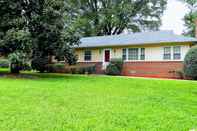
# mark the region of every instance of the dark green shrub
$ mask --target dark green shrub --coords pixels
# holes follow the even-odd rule
[[[116,65],[119,70],[122,71],[123,61],[121,58],[112,58],[110,61],[110,63]]]
[[[22,70],[27,71],[31,71],[32,69],[31,65],[26,63],[27,64],[23,64],[22,66]]]
[[[117,65],[113,64],[110,63],[107,67],[106,70],[106,74],[109,75],[120,75],[121,73],[121,72],[118,67]]]
[[[86,67],[80,67],[79,70],[79,74],[92,74],[96,73],[96,66],[88,66]]]
[[[31,65],[33,70],[36,70],[42,73],[46,71],[47,71],[48,59],[48,57],[37,57],[33,58]]]
[[[74,74],[92,74],[96,73],[96,66],[94,65],[88,65],[86,66],[75,66],[71,68],[71,73]]]
[[[78,68],[73,67],[71,69],[70,67],[70,72],[68,73],[75,74],[79,74],[78,70],[76,69]]]
[[[106,74],[109,75],[121,75],[123,64],[123,60],[119,58],[114,58],[110,60],[110,64],[107,66],[106,70]]]
[[[47,67],[47,71],[51,73],[63,73],[78,74],[92,74],[96,72],[96,66],[94,65],[76,65],[68,66],[67,64],[67,66],[63,63],[58,63],[54,64],[48,64]]]
[[[197,80],[197,46],[193,46],[195,47],[192,47],[186,55],[184,61],[184,74],[186,78]]]
[[[58,63],[54,64],[48,64],[47,67],[47,72],[54,73],[65,73],[66,72],[65,69],[65,64],[63,63]]]
[[[0,59],[0,68],[9,68],[9,60],[4,59]]]
[[[25,65],[27,63],[28,59],[27,54],[26,54],[21,51],[18,51],[14,52],[8,55],[10,56],[8,56],[10,63],[10,67],[11,73],[19,73],[22,69],[23,71],[23,65]]]

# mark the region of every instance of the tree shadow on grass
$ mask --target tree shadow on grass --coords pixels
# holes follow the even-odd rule
[[[20,74],[16,74],[10,73],[11,72],[7,69],[8,70],[4,69],[1,69],[0,72],[0,79],[1,77],[8,78],[13,78],[20,79],[20,78],[24,79],[22,78],[27,79],[66,79],[64,78],[68,79],[68,78],[72,79],[74,76],[68,74],[64,74],[48,73],[42,73],[29,71],[21,72]]]

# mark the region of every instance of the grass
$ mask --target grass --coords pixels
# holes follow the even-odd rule
[[[115,77],[97,76],[62,75],[58,74],[42,74],[31,73],[26,75],[33,76],[27,78],[6,76],[0,77],[0,130],[5,131],[58,131],[120,131],[124,130],[143,131],[188,131],[191,129],[197,129],[197,82],[189,81],[156,80],[150,79],[126,78]]]

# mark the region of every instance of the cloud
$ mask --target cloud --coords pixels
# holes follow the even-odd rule
[[[184,29],[184,22],[183,20],[184,16],[188,11],[188,10],[184,3],[183,3],[178,0],[168,0],[167,11],[166,9],[162,18],[162,25],[160,29],[163,30],[172,30],[177,34],[182,34],[182,33]]]

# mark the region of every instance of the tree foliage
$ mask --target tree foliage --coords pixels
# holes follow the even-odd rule
[[[195,46],[191,48],[187,54],[184,60],[184,72],[185,76],[190,78],[193,79],[197,80],[197,46]]]
[[[24,29],[25,21],[24,17],[22,15],[22,8],[21,3],[17,0],[8,0],[10,1],[5,0],[1,0],[0,3],[0,17],[1,15],[0,24],[0,46],[2,53],[7,54],[11,52],[15,51],[16,48],[20,48],[22,47],[17,47],[15,46],[20,46],[21,44],[20,38],[19,37],[23,35],[22,30]],[[14,45],[16,41],[17,43],[19,39],[20,43],[20,44],[16,43],[18,44]],[[17,40],[14,40],[15,39]]]
[[[187,5],[187,6],[189,9],[190,10],[189,13],[186,14],[184,18],[185,26],[186,26],[186,30],[184,32],[185,35],[195,37],[195,30],[196,26],[195,22],[197,19],[197,0],[181,0],[184,1]]]
[[[0,47],[1,51],[5,54],[15,53],[13,56],[19,55],[19,53],[14,52],[22,52],[28,56],[30,56],[35,61],[31,63],[33,64],[37,60],[42,59],[44,64],[47,64],[51,62],[51,56],[56,56],[60,54],[59,51],[63,52],[62,54],[66,60],[69,59],[70,63],[74,63],[74,54],[70,51],[75,44],[78,44],[79,38],[75,35],[66,32],[69,32],[65,25],[65,4],[64,0],[8,0],[10,1],[4,0],[0,0],[0,14],[3,18],[0,22]],[[38,68],[38,70],[42,72],[44,70],[39,70],[42,68]],[[12,57],[15,58],[22,58],[20,57]],[[42,64],[44,68],[46,66]],[[44,61],[43,59],[48,59]],[[37,65],[33,67],[38,67]],[[48,61],[48,63],[45,62]]]
[[[1,0],[0,3],[0,13],[1,17],[0,22],[0,49],[1,53],[5,55],[9,55],[9,57],[11,65],[11,72],[14,73],[20,73],[18,72],[22,69],[22,65],[25,64],[25,63],[31,52],[31,42],[30,35],[28,31],[25,27],[26,23],[25,19],[23,15],[23,10],[21,1],[15,0],[8,0],[10,1],[5,0]]]
[[[72,59],[74,55],[75,54],[71,54],[70,50],[73,46],[79,42],[79,38],[73,34],[75,33],[74,31],[72,34],[68,33],[70,28],[66,28],[65,23],[65,17],[64,19],[65,13],[65,2],[62,0],[44,0],[46,1],[38,0],[37,1],[33,0],[26,4],[26,8],[30,10],[26,11],[25,15],[29,22],[28,25],[29,30],[32,36],[33,42],[33,60],[32,64],[37,63],[36,60],[49,58],[48,59],[48,63],[44,60],[46,65],[51,63],[51,56],[55,56],[59,57],[60,52],[61,50],[61,55],[64,56],[65,60],[66,61],[74,60],[70,62],[75,63],[73,62],[77,60],[76,59]],[[37,69],[43,73],[43,69],[39,70],[42,68]],[[43,68],[47,66],[43,64]],[[33,67],[37,67],[39,66],[35,66]],[[35,6],[38,5],[40,6]]]
[[[133,32],[138,32],[144,30],[157,30],[161,23],[161,16],[163,12],[166,7],[167,0],[67,0],[66,2],[67,8],[66,8],[68,15],[68,17],[70,21],[74,21],[74,28],[84,36],[107,35],[112,35],[119,34],[126,30]]]

